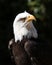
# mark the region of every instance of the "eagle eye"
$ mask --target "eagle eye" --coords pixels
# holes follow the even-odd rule
[[[21,18],[17,21],[21,21],[25,22],[26,18],[25,16],[25,18]]]
[[[27,17],[30,18],[30,16]]]

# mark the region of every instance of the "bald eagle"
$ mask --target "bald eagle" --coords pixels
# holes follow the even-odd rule
[[[15,62],[16,64],[17,65],[36,65],[37,61],[35,57],[36,51],[36,47],[37,43],[36,43],[35,39],[38,38],[38,34],[37,31],[32,22],[33,20],[36,21],[35,15],[34,17],[32,14],[31,14],[25,11],[26,12],[20,13],[18,14],[15,19],[13,23],[13,28],[14,38],[10,40],[9,45],[8,47],[10,47],[8,48],[12,50],[12,54]]]

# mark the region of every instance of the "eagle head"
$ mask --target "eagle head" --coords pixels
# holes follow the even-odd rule
[[[34,16],[29,13],[25,11],[26,12],[20,13],[18,14],[15,19],[13,23],[13,29],[15,41],[16,43],[19,39],[20,42],[23,38],[23,36],[28,38],[32,37],[37,38],[38,36],[37,31],[32,22],[32,20],[36,21],[36,20],[35,16]]]

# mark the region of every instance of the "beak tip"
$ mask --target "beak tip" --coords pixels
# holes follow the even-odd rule
[[[27,19],[27,21],[32,21],[32,20],[36,21],[36,17],[32,15],[30,15]]]

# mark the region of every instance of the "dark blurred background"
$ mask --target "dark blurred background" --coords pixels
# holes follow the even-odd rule
[[[40,65],[52,65],[52,0],[0,0],[0,65],[5,65],[3,64],[8,65],[14,65],[12,61],[11,62],[10,54],[8,48],[8,43],[11,38],[13,38],[13,30],[12,26],[14,19],[17,14],[26,10],[28,12],[36,16],[37,20],[38,21],[33,24],[36,26],[39,36],[38,38],[41,40],[45,41],[45,43],[41,44],[40,45],[40,51],[38,57],[38,58]]]

